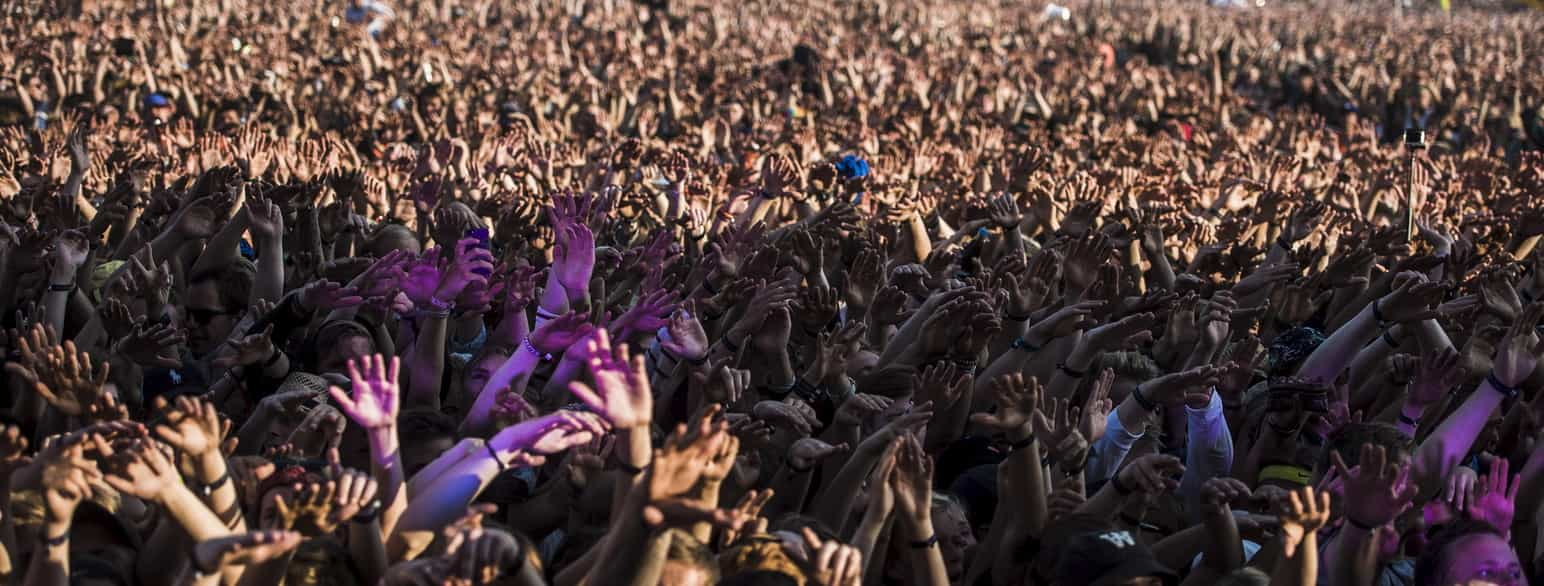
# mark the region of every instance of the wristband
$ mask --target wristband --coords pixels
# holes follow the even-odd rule
[[[1034,345],[1028,342],[1021,336],[1014,339],[1010,345],[1010,349],[1018,349],[1025,350],[1032,353],[1040,351],[1043,347]]]
[[[370,502],[350,519],[351,523],[366,525],[374,522],[377,518],[382,507],[380,501],[376,499]]]
[[[499,472],[502,473],[508,469],[508,467],[502,460],[497,453],[492,447],[491,444],[485,443],[484,446],[490,458],[498,464]]]
[[[216,491],[231,481],[228,469],[224,474],[211,483],[200,486],[201,494],[205,497],[209,497]]]
[[[1131,396],[1135,402],[1146,411],[1151,412],[1156,410],[1157,404],[1146,397],[1141,391],[1140,385],[1138,385],[1132,389]]]
[[[49,284],[48,290],[51,292],[69,292],[75,290],[75,282],[60,284]]]
[[[619,454],[613,457],[613,462],[617,467],[630,476],[637,476],[643,473],[648,465],[640,466],[634,466],[622,460]]]
[[[936,533],[924,540],[910,542],[909,545],[912,549],[925,549],[937,546],[939,539]]]
[[[1392,348],[1399,348],[1400,344],[1398,340],[1391,335],[1392,329],[1384,331],[1380,338]]]
[[[1010,452],[1015,452],[1025,448],[1027,448],[1035,444],[1036,440],[1035,436],[1031,435],[1030,437],[1019,441],[1009,443]]]
[[[1518,388],[1504,384],[1495,376],[1494,369],[1486,376],[1486,382],[1499,391],[1507,398],[1512,398],[1517,396],[1519,392]]]
[[[45,536],[43,540],[45,545],[49,547],[58,547],[66,545],[70,538],[70,531],[66,530],[64,534],[58,537],[46,537],[46,533],[40,531],[39,534]]]
[[[538,351],[530,342],[528,337],[526,337],[521,344],[524,349],[537,357],[541,361],[546,362],[550,362],[553,358],[551,354]]]
[[[1381,311],[1380,305],[1381,299],[1378,299],[1373,302],[1372,306],[1373,316],[1379,324],[1384,324],[1388,323]]]
[[[1004,311],[1004,316],[1008,319],[1012,321],[1021,323],[1026,322],[1030,320],[1033,314],[1028,314],[1018,315]]]
[[[282,351],[275,349],[271,356],[263,363],[262,368],[266,370],[268,368],[276,364],[284,355]]]
[[[1058,362],[1056,368],[1071,378],[1076,379],[1080,379],[1086,376],[1086,371],[1079,371],[1071,368],[1064,362]]]
[[[444,309],[422,309],[415,311],[415,317],[435,319],[444,319],[449,317],[452,312],[448,307]]]
[[[1413,427],[1419,427],[1419,421],[1406,415],[1402,412],[1400,412],[1397,417],[1398,421],[1403,424],[1407,424]]]

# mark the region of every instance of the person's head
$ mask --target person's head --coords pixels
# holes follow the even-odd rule
[[[932,517],[939,547],[951,582],[956,584],[964,578],[966,565],[977,543],[965,510],[953,496],[943,493],[934,493],[932,507]]]
[[[308,539],[301,543],[286,570],[285,583],[300,586],[344,586],[359,585],[363,583],[349,551],[334,539],[328,537],[319,539]]]
[[[1529,584],[1516,553],[1502,534],[1486,522],[1466,519],[1447,525],[1433,536],[1416,562],[1414,576],[1416,584],[1439,586],[1454,586],[1476,584],[1512,586]]]
[[[197,356],[203,356],[216,349],[228,338],[244,312],[256,279],[255,270],[249,262],[239,260],[234,262],[196,272],[189,278],[186,296],[182,303],[183,323],[187,330],[187,342],[190,350]]]
[[[382,225],[370,236],[365,245],[366,252],[374,257],[379,258],[393,251],[400,250],[416,255],[421,252],[421,244],[411,230],[399,224],[386,223]]]
[[[416,473],[446,451],[454,447],[456,440],[457,423],[449,416],[429,409],[409,409],[401,412],[398,419],[399,431],[400,436],[408,440],[402,442],[401,448],[404,471],[410,476]]]
[[[1271,377],[1292,376],[1305,359],[1324,341],[1325,337],[1323,333],[1311,327],[1298,327],[1283,332],[1275,337],[1267,350],[1268,362],[1267,375]]]
[[[1124,529],[1109,528],[1105,530],[1074,536],[1062,548],[1060,558],[1055,567],[1053,585],[1060,586],[1170,586],[1177,583],[1177,576],[1155,559],[1149,549],[1139,541],[1136,535]]]
[[[175,111],[175,107],[170,97],[160,93],[151,93],[146,96],[144,100],[145,110],[147,119],[160,120],[164,122],[170,120]]]
[[[1113,404],[1118,404],[1126,398],[1135,387],[1143,382],[1157,378],[1164,373],[1153,360],[1140,352],[1133,351],[1105,352],[1097,361],[1091,372],[1097,373],[1107,368],[1114,371],[1115,379],[1110,392],[1110,398]],[[1095,377],[1088,377],[1089,382]]]
[[[500,344],[485,344],[468,362],[463,372],[462,379],[462,390],[466,397],[471,398],[481,391],[501,365],[514,353],[514,348]]]
[[[1317,459],[1313,473],[1313,481],[1317,482],[1333,466],[1331,453],[1338,453],[1349,467],[1358,466],[1363,445],[1381,446],[1385,448],[1391,461],[1401,461],[1409,457],[1411,439],[1390,424],[1373,422],[1352,422],[1344,425],[1328,438]]]
[[[314,338],[315,358],[314,371],[319,374],[346,373],[350,361],[362,358],[374,353],[374,339],[370,332],[361,324],[347,320],[335,320],[326,323],[317,331]]]
[[[677,529],[671,529],[667,532],[671,541],[667,550],[665,562],[660,574],[660,584],[671,586],[709,586],[717,583],[719,575],[717,563],[711,550],[690,533]]]

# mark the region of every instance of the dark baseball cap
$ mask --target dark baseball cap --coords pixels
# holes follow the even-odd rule
[[[1099,586],[1113,585],[1136,577],[1157,577],[1162,579],[1166,585],[1172,586],[1178,582],[1178,576],[1154,558],[1150,550],[1138,540],[1137,536],[1128,530],[1116,528],[1108,528],[1103,530],[1080,534],[1068,540],[1061,549],[1061,554],[1054,571],[1055,584]]]

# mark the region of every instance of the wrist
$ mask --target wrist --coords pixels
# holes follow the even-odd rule
[[[931,521],[930,506],[924,503],[922,509],[911,515],[907,516],[906,536],[909,542],[918,542],[928,540],[936,535]]]
[[[227,473],[226,462],[218,447],[213,447],[201,454],[193,455],[193,459],[196,463],[196,472],[197,480],[202,484],[210,484],[215,482]]]
[[[394,424],[375,428],[368,428],[366,432],[372,453],[378,458],[386,458],[392,456],[398,450],[398,435]]]

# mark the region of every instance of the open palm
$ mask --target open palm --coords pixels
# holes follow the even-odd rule
[[[399,388],[397,383],[400,361],[398,357],[393,357],[388,365],[382,355],[376,354],[349,363],[349,371],[353,389],[353,398],[349,397],[345,391],[335,386],[328,388],[332,398],[351,419],[368,429],[378,429],[395,425],[399,406]]]

